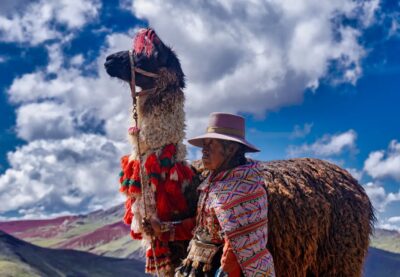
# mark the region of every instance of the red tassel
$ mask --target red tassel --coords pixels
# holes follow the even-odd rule
[[[183,180],[192,181],[193,178],[195,174],[192,169],[183,162],[179,162],[181,163],[176,163],[177,170],[181,173]]]
[[[120,186],[119,192],[120,191],[122,193],[127,193],[128,191],[128,186]]]
[[[129,161],[129,157],[130,156],[126,155],[122,157],[121,160],[121,168],[124,168],[128,162]]]
[[[135,198],[127,198],[127,200],[125,202],[125,212],[123,220],[125,224],[130,225],[132,223],[133,215],[133,214],[131,210],[132,205],[135,201]]]
[[[134,160],[132,161],[130,161],[126,166],[124,169],[124,175],[127,177],[125,178],[130,178],[131,174],[132,176],[133,170],[133,166],[135,162]]]
[[[153,257],[153,255],[154,253],[156,257],[159,257],[164,255],[169,254],[169,250],[168,246],[161,242],[162,241],[156,240],[154,241],[155,245],[154,252],[153,252],[152,248],[148,248],[146,252],[146,257]]]
[[[174,144],[170,144],[166,146],[165,146],[159,158],[161,166],[161,170],[163,173],[167,173],[172,165],[172,160],[176,153],[176,148]]]
[[[179,182],[182,182],[183,180],[183,176],[181,171],[177,164],[176,164],[170,169],[169,173],[169,177],[168,179]]]
[[[140,162],[136,160],[135,160],[132,167],[133,169],[133,171],[130,177],[132,177],[130,178],[136,181],[140,181]]]
[[[125,169],[129,159],[129,156],[123,156],[120,161],[122,172],[120,173],[122,173],[120,177],[120,183],[121,185],[126,177],[125,170]]]
[[[160,174],[161,172],[160,165],[157,157],[154,153],[148,157],[145,163],[145,168],[148,175],[153,174]]]
[[[161,186],[157,191],[156,196],[156,200],[157,214],[160,220],[163,221],[167,221],[171,220],[172,207],[170,201],[171,203],[171,199],[169,199],[168,195],[165,190],[164,186]]]
[[[160,156],[160,160],[161,160],[165,158],[170,159],[176,154],[176,148],[174,144],[170,144],[166,146],[165,146]]]
[[[170,180],[166,180],[165,185],[165,189],[168,194],[168,199],[173,199],[173,209],[182,212],[186,211],[188,209],[186,200],[183,194],[182,193],[180,184],[178,182]]]
[[[148,157],[145,163],[145,168],[148,176],[151,183],[155,188],[158,191],[159,181],[161,177],[161,170],[159,162],[157,157],[155,153],[154,153]]]
[[[141,193],[141,189],[136,186],[132,185],[130,185],[128,190],[128,194],[130,195],[135,194],[139,194]]]
[[[136,233],[131,230],[130,233],[130,237],[131,235],[132,239],[137,240],[141,240],[142,238],[141,234],[140,233]]]

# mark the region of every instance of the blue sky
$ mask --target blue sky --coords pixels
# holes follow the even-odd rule
[[[286,159],[296,157],[316,157],[331,161],[349,170],[366,189],[378,213],[379,225],[400,230],[400,91],[400,56],[398,52],[400,44],[400,9],[398,1],[356,1],[344,0],[327,3],[323,1],[255,1],[251,3],[218,1],[197,3],[177,1],[103,1],[97,0],[75,1],[3,1],[0,5],[0,109],[0,202],[0,218],[41,218],[73,213],[82,213],[115,205],[122,200],[117,191],[118,158],[131,150],[125,137],[128,124],[128,86],[107,76],[102,65],[107,54],[130,48],[135,29],[151,25],[167,45],[171,45],[180,57],[188,84],[186,91],[187,137],[198,135],[205,127],[209,112],[220,111],[239,113],[246,117],[248,139],[263,150],[254,157],[263,160]],[[199,156],[197,149],[189,148],[189,159]]]

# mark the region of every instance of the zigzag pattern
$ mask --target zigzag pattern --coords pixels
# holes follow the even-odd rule
[[[275,276],[273,261],[271,254],[266,248],[268,235],[267,219],[268,209],[268,204],[267,193],[264,187],[262,175],[257,169],[257,163],[251,163],[235,169],[221,181],[216,181],[210,192],[211,206],[214,210],[223,231],[230,241],[245,276]]]

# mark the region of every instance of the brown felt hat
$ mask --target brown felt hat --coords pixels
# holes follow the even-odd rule
[[[204,139],[211,138],[225,140],[234,141],[242,144],[246,146],[246,152],[259,152],[260,150],[245,139],[245,121],[244,117],[233,114],[225,113],[211,113],[209,117],[209,122],[208,126],[206,130],[206,134],[189,139],[188,142],[193,145],[199,147],[203,146]]]

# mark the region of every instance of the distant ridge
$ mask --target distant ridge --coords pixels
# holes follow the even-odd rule
[[[388,251],[395,253],[400,253],[400,232],[395,230],[389,230],[377,228],[375,228],[374,234],[371,239],[371,245],[372,247]]]
[[[58,218],[41,220],[27,220],[0,222],[0,229],[5,231],[13,236],[38,246],[56,249],[70,249],[84,251],[107,257],[124,258],[140,260],[144,261],[144,254],[139,241],[130,239],[129,232],[130,227],[122,223],[122,219],[124,212],[123,204],[104,210],[95,211],[86,215],[66,216]],[[387,276],[400,276],[399,270],[400,262],[400,233],[397,231],[393,231],[376,228],[374,236],[372,237],[368,257],[364,266],[364,277]],[[4,276],[1,270],[4,266],[0,258],[0,277]],[[140,264],[139,270],[143,275],[144,264]],[[0,254],[6,251],[0,242]],[[10,268],[16,266],[7,262],[6,266]],[[35,276],[31,271],[27,276]],[[22,269],[30,268],[22,263],[25,267]],[[43,276],[43,274],[36,274],[36,276]],[[127,276],[141,276],[128,274]]]
[[[18,239],[0,230],[0,276],[89,276],[146,276],[144,273],[144,263],[135,260],[111,258],[99,256],[89,253],[73,250],[49,249],[36,246]]]
[[[398,254],[371,247],[370,246],[364,268],[364,277],[396,276],[400,276],[400,254]]]
[[[104,256],[120,258],[144,258],[142,253],[139,253],[140,241],[133,241],[130,237],[130,227],[126,225],[121,221],[124,214],[124,206],[121,204],[106,210],[98,210],[85,215],[66,216],[52,219],[34,220],[19,220],[0,222],[0,229],[18,238],[36,245],[49,248],[60,249],[71,249],[85,251]]]

